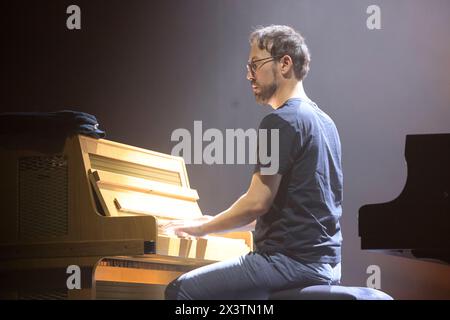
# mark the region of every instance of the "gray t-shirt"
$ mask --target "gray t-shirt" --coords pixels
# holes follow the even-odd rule
[[[306,262],[339,263],[341,258],[341,247],[342,239],[339,221],[342,213],[343,181],[343,176],[341,164],[341,145],[337,129],[331,118],[326,114],[313,102],[297,98],[293,98],[286,101],[284,105],[272,112],[263,119],[260,125],[260,129],[279,129],[279,168],[278,173],[283,176],[277,194],[271,207],[268,212],[258,218],[254,234],[256,252],[267,253],[279,252],[299,261]],[[259,171],[261,167],[269,167],[270,163],[262,165],[258,158],[258,163],[255,167],[255,172]],[[267,142],[271,151],[270,134]]]

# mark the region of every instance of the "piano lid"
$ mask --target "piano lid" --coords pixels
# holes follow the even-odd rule
[[[88,178],[100,205],[103,214],[112,217],[136,215],[136,214],[149,215],[171,219],[187,219],[203,216],[197,202],[199,198],[197,191],[190,188],[189,181],[183,158],[134,147],[106,140],[96,140],[81,136],[82,152],[85,159]]]
[[[450,134],[425,134],[421,135],[406,135],[405,157],[407,164],[407,180],[404,188],[400,195],[392,201],[385,203],[364,205],[359,210],[359,235],[361,239],[361,248],[365,250],[388,250],[388,253],[398,254],[423,259],[435,259],[443,262],[450,263]]]

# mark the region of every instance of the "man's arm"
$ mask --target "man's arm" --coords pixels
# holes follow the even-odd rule
[[[252,222],[241,227],[234,228],[226,231],[219,232],[217,233],[232,232],[244,232],[251,231],[255,230],[256,224],[256,219],[252,221]]]
[[[176,232],[180,233],[184,232],[196,236],[202,236],[211,233],[217,233],[234,229],[250,224],[258,217],[266,213],[270,207],[277,193],[282,177],[280,174],[272,175],[261,175],[258,171],[252,175],[251,183],[247,192],[238,199],[231,207],[217,215],[209,221],[203,224],[197,226],[176,228]]]

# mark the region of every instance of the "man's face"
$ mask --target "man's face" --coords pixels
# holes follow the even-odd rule
[[[251,48],[248,62],[250,66],[247,71],[247,78],[251,83],[253,92],[255,96],[257,103],[262,104],[267,104],[269,100],[277,90],[279,85],[276,67],[276,63],[273,59],[268,51],[264,49],[260,49],[255,42],[252,42]]]

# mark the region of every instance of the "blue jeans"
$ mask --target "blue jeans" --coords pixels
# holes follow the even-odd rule
[[[281,254],[261,254],[252,252],[246,255],[198,268],[179,277],[168,285],[165,292],[166,299],[175,300],[252,300],[267,300],[271,293],[275,291],[325,284],[331,285],[340,283],[341,273],[341,263],[336,264],[318,263],[302,263]]]

